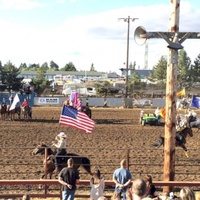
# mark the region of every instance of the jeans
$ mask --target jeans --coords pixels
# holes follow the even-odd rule
[[[120,196],[124,199],[122,200],[126,200],[126,190],[121,190],[117,188],[115,188],[115,192],[120,193]]]
[[[62,200],[74,200],[75,192],[75,190],[69,190],[65,191],[62,191]]]

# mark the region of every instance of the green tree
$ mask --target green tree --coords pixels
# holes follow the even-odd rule
[[[50,69],[48,70],[53,71],[59,71],[59,66],[53,61],[51,61],[50,64]]]
[[[98,95],[101,96],[108,97],[106,96],[111,95],[118,94],[119,90],[113,87],[113,85],[108,81],[105,81],[101,82],[95,82],[95,84],[94,85]]]
[[[46,88],[50,87],[50,81],[45,78],[45,74],[44,69],[40,68],[37,71],[38,74],[36,78],[33,78],[31,82],[30,81],[30,85],[34,86],[34,88],[35,92],[39,95],[41,95]]]
[[[191,84],[199,82],[198,83],[200,82],[200,53],[194,61],[194,64],[191,65],[191,68],[189,76],[189,80],[191,83]]]
[[[22,84],[21,81],[22,83],[23,78],[19,78],[18,75],[20,74],[20,70],[13,65],[9,60],[3,67],[1,65],[0,69],[1,73],[1,77],[2,83],[6,85],[6,86],[9,91],[11,90],[16,91],[17,89],[17,92],[20,88]]]
[[[28,70],[31,71],[37,71],[40,67],[40,65],[38,64],[31,64],[28,66]]]
[[[77,71],[73,63],[71,62],[69,62],[69,63],[64,66],[64,67],[59,70],[61,71]]]
[[[186,51],[184,50],[180,50],[179,54],[178,65],[178,73],[177,77],[178,83],[180,88],[187,87],[185,86],[189,85],[189,76],[190,72],[191,60],[187,55]]]
[[[164,83],[166,79],[167,69],[167,59],[163,56],[162,55],[158,62],[158,64],[153,67],[153,69],[152,76],[150,77],[157,79],[157,81],[159,81],[163,83]]]
[[[48,63],[46,62],[42,64],[41,67],[42,68],[44,72],[47,72],[48,68],[49,70]]]
[[[128,89],[129,87],[129,93],[133,93],[135,91],[133,90],[144,89],[146,87],[146,83],[142,82],[141,79],[140,75],[136,72],[134,72],[129,79],[128,84],[129,84]]]
[[[19,67],[19,70],[22,71],[27,71],[28,69],[27,65],[25,64],[27,63],[21,63]]]

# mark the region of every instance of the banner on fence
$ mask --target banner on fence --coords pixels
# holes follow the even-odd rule
[[[41,104],[59,104],[59,98],[38,98],[38,103]]]

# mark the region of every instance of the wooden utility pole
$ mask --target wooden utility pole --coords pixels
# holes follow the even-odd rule
[[[175,145],[176,123],[176,100],[177,82],[177,78],[178,56],[178,50],[176,49],[170,49],[169,47],[168,56],[167,72],[166,83],[166,108],[165,129],[165,135],[164,156],[164,169],[163,180],[166,181],[170,181],[174,180],[175,172]],[[175,35],[173,39],[173,43],[178,43],[176,33],[179,32],[179,16],[180,4],[180,0],[172,0],[170,1],[171,5],[171,9],[170,26],[171,24],[169,31],[173,33],[174,31]],[[173,190],[173,188],[168,187],[170,186],[164,186],[163,191],[168,193],[168,192]]]
[[[180,4],[180,0],[170,0],[171,11],[170,20],[170,25],[169,32],[148,32],[142,27],[138,27],[135,31],[134,37],[137,44],[140,45],[144,44],[147,39],[154,38],[163,38],[168,44],[169,51],[168,54],[167,75],[166,80],[166,107],[165,130],[165,136],[164,157],[164,164],[163,181],[174,181],[175,173],[175,142],[176,126],[175,128],[176,122],[176,105],[177,79],[178,57],[178,50],[183,48],[182,44],[187,38],[192,39],[200,39],[200,33],[196,32],[179,32],[179,20]],[[168,193],[173,190],[173,187],[168,186],[164,186],[163,191]]]

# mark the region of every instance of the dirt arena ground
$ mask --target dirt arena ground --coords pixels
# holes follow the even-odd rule
[[[68,152],[76,153],[82,156],[86,156],[90,159],[92,171],[99,168],[102,174],[107,180],[111,180],[114,169],[118,168],[120,160],[127,157],[127,153],[129,148],[129,168],[134,178],[150,174],[152,175],[154,180],[162,180],[164,159],[162,148],[156,149],[152,145],[160,135],[164,136],[164,125],[160,126],[149,126],[151,125],[141,126],[139,123],[139,117],[140,109],[136,108],[130,109],[114,108],[92,108],[92,118],[95,122],[93,133],[88,135],[81,131],[58,124],[61,111],[61,107],[33,107],[33,119],[29,122],[24,122],[24,120],[7,121],[1,121],[0,138],[1,136],[0,152],[1,156],[0,175],[0,179],[39,179],[43,172],[42,164],[43,160],[43,156],[31,156],[32,151],[41,141],[50,146],[54,138],[59,132],[63,131],[67,133]],[[199,147],[200,135],[200,130],[197,134],[197,129],[193,129],[194,136],[191,138],[187,138],[187,146],[189,150],[189,158],[184,157],[183,150],[177,147],[175,159],[176,171],[175,180],[181,180],[196,181],[200,180],[200,151]],[[81,179],[88,179],[91,177],[80,167]],[[145,109],[145,113],[154,113],[153,109]],[[196,112],[200,115],[199,111]]]

